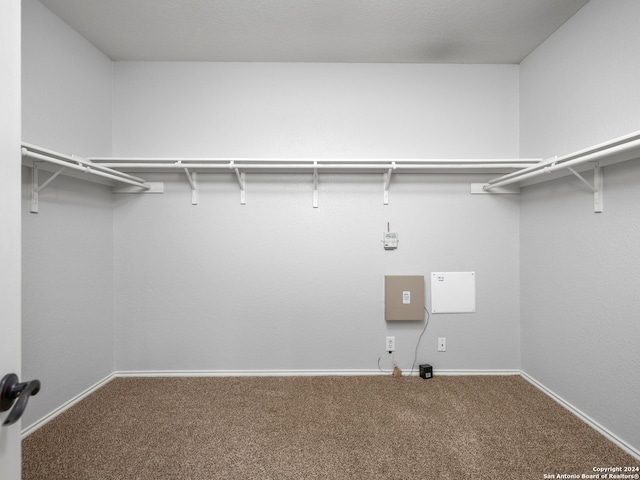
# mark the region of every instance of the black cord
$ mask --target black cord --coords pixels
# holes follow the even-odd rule
[[[418,339],[415,350],[414,360],[409,376],[412,376],[415,365],[417,358],[418,350],[422,337],[424,334],[429,324],[430,316],[430,315],[426,307],[424,307],[425,311],[427,315],[427,321],[424,328],[421,333]]]

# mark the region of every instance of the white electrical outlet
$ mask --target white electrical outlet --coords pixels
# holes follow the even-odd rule
[[[395,337],[393,336],[387,336],[386,339],[385,346],[385,350],[389,352],[391,352],[395,351]]]
[[[438,340],[438,350],[439,352],[443,352],[446,351],[446,337],[439,337]]]

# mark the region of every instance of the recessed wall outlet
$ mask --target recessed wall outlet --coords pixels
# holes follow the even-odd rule
[[[389,352],[391,352],[395,351],[395,337],[393,336],[387,336],[385,346],[386,344],[385,350]]]
[[[446,337],[439,337],[438,340],[438,351],[441,352],[445,352],[446,350]]]

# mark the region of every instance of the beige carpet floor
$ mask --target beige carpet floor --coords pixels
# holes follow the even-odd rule
[[[640,465],[636,460],[518,376],[443,376],[424,381],[420,377],[230,377],[208,378],[116,378],[23,440],[23,480],[193,479],[543,479],[545,474],[593,474],[592,467]]]

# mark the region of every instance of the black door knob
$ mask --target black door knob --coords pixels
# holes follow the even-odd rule
[[[3,423],[2,426],[8,426],[13,424],[20,419],[27,405],[28,400],[31,395],[35,395],[40,391],[40,380],[33,380],[29,382],[20,383],[17,375],[12,373],[6,375],[0,382],[0,412],[7,411],[13,406],[13,408]]]

